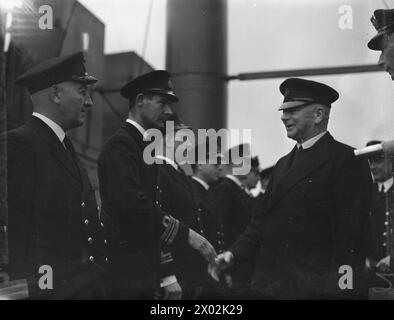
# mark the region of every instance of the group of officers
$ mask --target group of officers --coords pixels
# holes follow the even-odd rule
[[[163,145],[174,148],[182,144],[164,131],[167,121],[174,121],[175,131],[189,128],[172,109],[172,104],[178,101],[168,71],[154,71],[136,78],[121,87],[120,94],[130,102],[128,119],[105,144],[98,160],[98,175],[102,205],[98,207],[91,184],[67,134],[69,130],[82,125],[88,108],[93,106],[88,87],[98,80],[86,72],[82,52],[71,55],[47,60],[32,68],[17,79],[17,84],[27,87],[31,95],[34,111],[31,119],[21,127],[9,131],[7,135],[8,169],[8,211],[9,263],[6,269],[12,283],[21,279],[26,283],[25,296],[34,299],[226,299],[230,298],[275,299],[319,299],[366,298],[368,288],[377,281],[372,276],[375,272],[388,273],[392,272],[393,254],[392,220],[394,202],[393,158],[377,155],[369,161],[355,157],[352,148],[335,140],[327,130],[331,106],[339,97],[338,92],[325,84],[303,79],[286,79],[279,87],[284,99],[279,109],[288,137],[296,141],[295,147],[268,170],[260,170],[257,158],[251,159],[251,170],[244,174],[238,174],[240,164],[232,159],[236,153],[249,158],[248,145],[238,146],[222,154],[205,149],[203,162],[196,161],[191,164],[192,175],[186,175],[181,164],[164,152],[155,154],[158,164],[147,164],[144,158],[147,130],[155,128],[163,131]],[[378,63],[394,78],[394,10],[375,10],[373,21],[378,33],[368,44],[370,49],[383,51]],[[53,287],[40,287],[40,266],[50,266],[53,271]],[[339,285],[342,265],[350,267],[353,274],[345,287]],[[13,298],[14,291],[3,284],[0,288],[1,298]],[[257,196],[251,194],[259,179],[265,191]]]

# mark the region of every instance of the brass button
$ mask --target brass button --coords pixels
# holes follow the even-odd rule
[[[84,223],[87,227],[89,225],[89,221],[90,220],[86,219],[85,218]]]
[[[104,227],[104,224],[102,222],[100,223],[101,227]]]
[[[385,247],[387,245],[384,241],[383,246]]]
[[[85,206],[85,202],[82,202],[81,205],[82,208],[86,207]]]
[[[105,262],[108,262],[109,260],[106,256],[105,258]]]
[[[90,245],[93,241],[93,238],[91,237],[88,238],[88,242]]]
[[[89,261],[93,263],[94,262],[94,258],[95,257],[91,256],[89,257]]]
[[[104,240],[104,244],[107,244],[107,240],[105,238]]]

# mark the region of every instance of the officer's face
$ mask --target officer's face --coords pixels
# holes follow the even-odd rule
[[[141,115],[142,125],[145,129],[154,128],[161,130],[165,128],[165,123],[173,113],[172,108],[172,103],[169,99],[164,96],[160,95],[155,95],[151,96],[144,96],[141,106]]]
[[[63,128],[66,130],[71,129],[83,125],[86,115],[88,111],[92,105],[92,100],[89,93],[87,85],[82,83],[74,82],[64,82],[57,85],[60,108],[61,119]]]
[[[312,137],[313,137],[315,125],[315,117],[313,104],[308,106],[297,108],[293,108],[282,110],[282,114],[281,119],[285,126],[287,133],[288,137],[295,140],[300,143]]]
[[[385,37],[383,41],[382,51],[378,62],[378,65],[383,68],[386,72],[390,74],[390,75],[393,81],[394,79],[394,34],[389,35]]]
[[[392,158],[386,157],[377,157],[369,161],[370,165],[371,171],[375,181],[379,182],[383,182],[387,180],[391,177],[393,173],[392,172],[393,167],[392,164]]]
[[[205,182],[209,184],[209,185],[215,182],[219,179],[220,171],[220,164],[210,164],[206,163],[208,164],[200,164],[199,167],[200,170],[203,178]]]

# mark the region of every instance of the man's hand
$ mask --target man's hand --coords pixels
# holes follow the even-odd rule
[[[173,282],[175,283],[170,284],[167,286],[163,287],[164,293],[164,300],[181,300],[182,298],[182,290],[178,282]]]
[[[217,255],[215,250],[208,240],[207,240],[202,236],[193,230],[189,228],[189,234],[188,241],[190,245],[191,246],[195,249],[199,251],[204,258],[210,263],[215,263],[215,259]]]
[[[387,256],[379,261],[376,266],[379,271],[384,272],[389,272],[390,270],[390,256]]]
[[[220,279],[220,273],[225,270],[232,266],[234,257],[232,253],[229,251],[225,251],[217,256],[214,263],[210,263],[208,266],[208,272],[214,280],[218,281],[219,283]],[[228,286],[230,282],[230,281],[226,277],[226,282]]]
[[[234,256],[233,255],[230,251],[226,251],[220,254],[219,254],[215,260],[215,264],[219,271],[220,272],[227,269],[233,265]]]

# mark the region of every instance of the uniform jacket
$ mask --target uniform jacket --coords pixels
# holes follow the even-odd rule
[[[302,160],[290,167],[296,149],[279,160],[275,167],[267,190],[264,208],[249,225],[245,232],[230,249],[236,258],[241,260],[250,255],[258,254],[257,262],[252,282],[252,287],[257,297],[280,298],[336,297],[346,293],[338,289],[338,270],[341,265],[351,265],[355,272],[364,265],[366,254],[366,234],[368,226],[368,214],[370,206],[371,176],[367,161],[355,159],[351,147],[335,141],[328,132],[310,148],[305,150]]]
[[[244,189],[239,186],[229,178],[225,177],[221,182],[213,187],[211,191],[217,207],[218,209],[220,220],[223,226],[222,230],[224,242],[223,250],[227,250],[245,230],[247,226],[254,214],[255,205],[252,198],[246,193]],[[255,257],[249,257],[247,260],[241,261],[230,270],[234,283],[233,293],[235,297],[242,298],[243,296],[249,288],[250,278],[254,267],[255,261]]]
[[[64,299],[71,298],[105,298],[105,287],[102,275],[107,263],[107,242],[104,222],[100,221],[94,193],[85,170],[77,158],[72,159],[63,146],[54,132],[40,119],[34,117],[24,125],[8,132],[8,198],[9,220],[9,272],[12,279],[27,278],[31,297]],[[39,268],[42,264],[52,266],[54,277],[54,290],[43,290],[38,289]]]
[[[202,224],[202,229],[204,237],[214,246],[217,252],[222,252],[224,243],[223,234],[223,225],[219,219],[218,210],[213,199],[211,194],[199,182],[191,178],[190,180],[197,203],[198,210],[198,214],[201,220]]]
[[[220,218],[223,224],[224,242],[224,248],[228,249],[245,229],[253,215],[254,206],[251,198],[247,195],[245,191],[233,181],[228,178],[223,178],[220,183],[211,188],[210,192],[216,204]]]
[[[392,235],[389,242],[387,238],[384,234],[388,230],[385,224],[387,221],[389,229],[393,229],[394,201],[394,187],[392,186],[386,193],[382,192],[378,192],[377,185],[374,185],[373,197],[372,197],[371,220],[371,225],[370,246],[368,254],[369,258],[376,262],[387,256],[387,250],[393,260],[394,256],[394,238]],[[388,210],[389,216],[385,215]],[[386,200],[387,202],[387,208],[386,205]]]
[[[104,147],[98,161],[98,172],[100,184],[100,191],[103,207],[106,213],[113,219],[115,236],[114,245],[111,250],[112,251],[115,298],[153,298],[153,293],[160,281],[160,242],[168,244],[187,241],[188,229],[161,209],[155,201],[155,193],[158,188],[157,181],[157,166],[147,164],[143,158],[143,151],[147,145],[138,129],[126,122],[120,128],[109,140]]]
[[[198,208],[196,199],[191,186],[191,182],[187,176],[182,172],[180,168],[176,169],[172,165],[165,162],[159,165],[161,197],[160,201],[163,209],[184,224],[197,232],[202,233],[202,222]],[[170,249],[174,261],[175,273],[177,279],[185,293],[198,286],[202,286],[208,276],[207,271],[207,264],[202,256],[194,249],[184,242],[184,244],[174,245]]]

